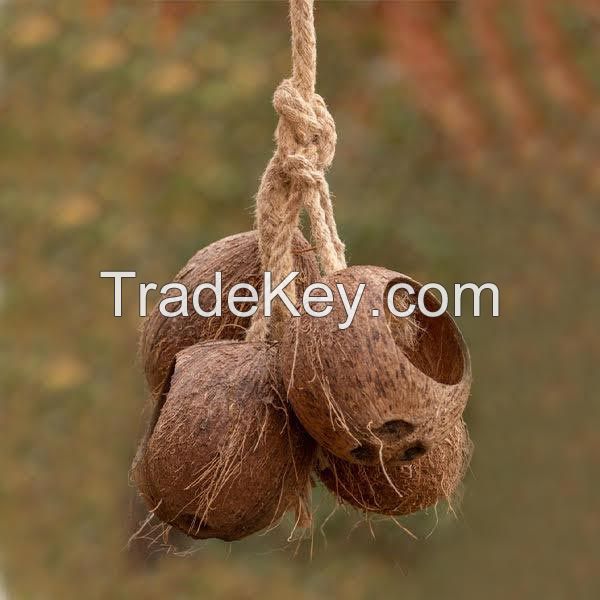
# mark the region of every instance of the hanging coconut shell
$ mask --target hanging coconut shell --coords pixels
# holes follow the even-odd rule
[[[410,283],[417,293],[422,286],[407,276],[378,267],[356,266],[332,274],[322,280],[333,292],[332,312],[319,318],[304,314],[292,321],[281,343],[280,357],[283,375],[289,399],[299,420],[314,439],[328,451],[350,462],[369,465],[380,463],[393,464],[414,459],[424,454],[451,431],[464,409],[470,389],[471,377],[469,354],[459,330],[448,312],[433,319],[416,310],[410,318],[397,318],[389,311],[386,298],[389,288],[396,283]],[[342,284],[351,303],[360,283],[367,284],[352,323],[347,329],[339,329],[338,324],[346,322],[347,316],[336,284]],[[433,294],[427,293],[424,301],[429,311],[435,311],[441,305]],[[313,304],[313,309],[319,311],[331,303]],[[399,295],[401,305],[407,299]]]
[[[217,538],[232,541],[276,524],[288,509],[296,509],[299,521],[306,521],[311,470],[314,466],[315,444],[300,426],[286,404],[284,391],[275,363],[275,348],[269,344],[232,341],[201,342],[178,353],[172,376],[166,384],[146,438],[140,447],[132,468],[132,477],[149,508],[159,519],[194,538]]]
[[[318,471],[319,478],[325,485],[339,500],[362,510],[387,515],[404,515],[419,511],[435,504],[442,499],[451,501],[468,467],[472,451],[472,445],[465,425],[461,420],[455,426],[450,435],[435,446],[425,455],[407,464],[382,467],[381,465],[369,466],[349,463],[329,453],[324,453]]]
[[[248,283],[261,292],[263,280],[256,230],[226,237],[198,251],[179,272],[173,281],[185,285],[188,292],[189,316],[166,317],[160,313],[158,303],[143,324],[140,341],[140,352],[147,381],[151,391],[155,393],[162,388],[175,356],[179,351],[200,341],[223,339],[243,339],[250,322],[250,317],[237,317],[228,310],[227,295],[232,286],[239,283]],[[318,266],[313,251],[298,229],[293,240],[293,251],[295,259],[295,267],[299,274],[295,281],[299,297],[306,286],[319,277]],[[202,317],[193,309],[192,296],[196,287],[202,283],[214,283],[216,271],[222,272],[222,316]],[[208,311],[214,307],[215,298],[212,292],[203,289],[198,298],[202,309]],[[252,305],[238,304],[239,311],[247,311]],[[176,296],[178,291],[174,290],[164,296]],[[245,294],[241,291],[237,295]]]

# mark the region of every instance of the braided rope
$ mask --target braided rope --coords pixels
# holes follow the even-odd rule
[[[316,38],[314,24],[313,0],[290,0],[290,15],[292,34],[292,77],[281,82],[274,95],[273,104],[280,118],[275,134],[276,150],[262,177],[256,199],[256,226],[258,230],[262,270],[271,272],[273,285],[280,283],[293,270],[292,239],[298,225],[301,211],[305,209],[309,217],[312,236],[322,270],[326,274],[346,267],[344,245],[338,236],[328,184],[324,174],[332,163],[337,139],[334,121],[322,97],[315,93],[316,71]],[[279,339],[282,324],[289,315],[283,303],[278,302],[274,305],[270,324],[261,311],[257,311],[247,335],[248,340]],[[295,287],[291,284],[285,292],[292,302],[296,303]]]

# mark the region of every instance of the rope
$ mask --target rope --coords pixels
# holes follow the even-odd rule
[[[314,25],[313,0],[290,0],[290,16],[292,35],[292,77],[281,82],[274,95],[273,105],[280,118],[275,134],[276,150],[262,177],[256,199],[256,225],[258,232],[262,270],[271,272],[273,285],[277,285],[294,270],[292,241],[303,208],[309,216],[311,233],[322,271],[327,274],[346,267],[344,245],[338,236],[328,184],[325,178],[325,172],[331,164],[335,153],[336,137],[335,124],[321,96],[315,93],[316,71],[316,38]],[[267,323],[262,311],[257,311],[247,335],[248,340],[279,339],[283,322],[290,316],[282,302],[276,302],[273,306],[271,322]],[[291,302],[296,303],[294,285],[285,290]]]

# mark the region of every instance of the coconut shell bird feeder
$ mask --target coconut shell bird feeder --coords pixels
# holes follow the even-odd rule
[[[153,516],[192,537],[236,540],[277,524],[286,511],[295,511],[298,526],[310,524],[310,489],[314,474],[341,502],[391,516],[419,510],[453,494],[466,470],[471,447],[462,416],[471,384],[470,356],[460,332],[448,313],[433,318],[418,310],[403,319],[385,302],[396,284],[409,284],[417,295],[423,286],[406,275],[375,266],[346,266],[345,247],[339,237],[325,174],[333,159],[336,142],[335,124],[322,98],[315,93],[316,59],[313,0],[290,0],[293,75],[279,85],[272,100],[280,119],[276,131],[276,149],[262,177],[256,199],[256,230],[222,239],[197,252],[175,277],[190,290],[213,279],[216,271],[222,272],[223,294],[235,283],[248,283],[259,290],[259,310],[251,317],[236,317],[225,309],[220,316],[165,317],[156,307],[143,326],[140,350],[152,402],[152,418],[132,465],[132,478]],[[276,300],[268,317],[264,312],[263,274],[269,271],[276,286],[293,271],[300,272],[295,282],[284,289],[290,303],[301,309],[300,317],[292,318],[284,301]],[[334,292],[329,315],[316,319],[300,308],[300,298],[310,283],[324,283]],[[345,330],[340,284],[353,295],[359,284],[366,284],[353,321]],[[394,308],[404,310],[411,299],[406,291],[394,297]],[[310,244],[298,229],[302,211],[307,212]],[[423,294],[427,310],[436,311],[440,304],[432,293]],[[210,299],[200,296],[203,309]]]

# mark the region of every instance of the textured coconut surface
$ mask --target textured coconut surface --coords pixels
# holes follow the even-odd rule
[[[251,317],[239,317],[229,312],[227,301],[229,292],[234,285],[244,283],[251,285],[260,295],[263,285],[263,276],[258,248],[257,232],[251,231],[226,237],[198,250],[171,281],[185,285],[188,292],[188,316],[167,317],[160,312],[160,306],[158,302],[143,324],[140,339],[140,353],[149,388],[153,394],[163,386],[176,354],[181,350],[200,341],[244,339]],[[302,294],[304,288],[318,276],[318,265],[310,246],[298,230],[293,241],[295,268],[299,274],[295,280],[298,297]],[[205,317],[198,313],[193,305],[194,290],[203,283],[215,284],[216,272],[221,272],[221,316]],[[215,293],[204,289],[198,296],[198,303],[201,309],[208,312],[215,307]],[[247,311],[249,304],[239,303],[238,310]],[[164,298],[172,297],[180,293],[175,290],[167,293]]]
[[[287,509],[295,510],[298,521],[306,518],[311,470],[313,466],[316,446],[300,427],[288,407],[276,361],[276,349],[266,344],[228,341],[198,343],[177,354],[174,371],[160,401],[160,409],[133,465],[133,478],[149,509],[161,520],[194,538],[218,538],[231,542],[268,527],[275,527]]]
[[[450,316],[446,314],[438,318],[427,318],[422,313],[410,319],[390,319],[386,303],[388,288],[397,283],[410,282],[418,293],[420,286],[410,278],[380,267],[354,266],[324,278],[323,282],[334,291],[333,309],[327,316],[316,319],[306,314],[293,320],[281,343],[281,362],[286,388],[294,410],[306,429],[326,449],[347,461],[373,465],[383,460],[391,464],[409,460],[424,453],[451,431],[466,405],[471,383],[469,355],[460,332]],[[337,286],[342,284],[352,299],[361,283],[366,286],[353,321],[345,330],[338,325],[345,322],[343,302]],[[440,307],[433,294],[427,294],[426,303],[431,311]]]
[[[390,515],[405,515],[422,510],[435,505],[438,501],[445,500],[452,506],[457,500],[457,490],[467,470],[472,452],[472,444],[465,424],[461,421],[453,427],[449,434],[422,456],[406,464],[396,466],[385,464],[370,466],[349,463],[329,453],[322,454],[318,470],[319,477],[326,487],[342,501],[362,511]]]

